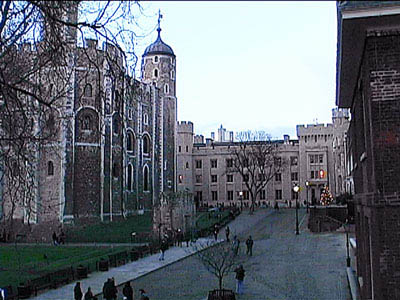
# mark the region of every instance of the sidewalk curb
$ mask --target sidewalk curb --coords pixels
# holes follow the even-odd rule
[[[352,300],[359,300],[360,298],[356,276],[354,271],[351,267],[347,267],[346,270],[348,283]]]

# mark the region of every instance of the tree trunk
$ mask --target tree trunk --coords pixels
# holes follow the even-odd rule
[[[221,276],[217,279],[219,279],[219,289],[222,290],[223,277]]]

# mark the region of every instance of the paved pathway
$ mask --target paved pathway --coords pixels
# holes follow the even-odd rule
[[[260,300],[266,299],[281,300],[350,300],[346,282],[345,267],[345,243],[344,234],[340,233],[320,234],[312,234],[306,230],[304,223],[300,228],[300,236],[295,236],[294,231],[294,210],[286,209],[277,213],[270,210],[261,210],[250,216],[246,211],[229,225],[232,235],[237,234],[243,241],[250,233],[255,241],[254,248],[254,255],[245,262],[244,266],[247,271],[245,280],[246,288],[245,295],[236,298]],[[121,285],[131,279],[137,300],[139,294],[138,290],[143,287],[148,293],[151,300],[203,300],[207,296],[207,292],[217,287],[217,280],[207,271],[193,254],[193,247],[172,247],[166,251],[165,262],[158,261],[158,253],[120,267],[111,269],[107,272],[91,273],[89,278],[80,281],[84,292],[89,285],[96,294],[101,293],[102,286],[108,277],[114,277],[117,284]],[[32,299],[39,300],[73,299],[73,288],[75,283],[57,289],[45,292]],[[235,289],[234,274],[226,277],[224,286],[229,289]],[[225,231],[221,230],[218,239],[222,240],[225,236]],[[240,256],[246,259],[243,242]],[[304,220],[305,212],[301,209],[299,218]],[[123,299],[120,287],[118,300]],[[211,239],[201,239],[200,243],[205,243]],[[98,299],[102,299],[101,294]]]
[[[307,231],[305,221],[300,228],[300,235],[295,236],[295,218],[294,210],[284,209],[278,213],[263,211],[259,212],[254,216],[250,216],[246,213],[240,216],[231,227],[245,227],[239,235],[242,241],[251,233],[255,241],[253,256],[243,264],[246,271],[245,286],[245,294],[235,299],[242,300],[349,300],[350,298],[346,280],[345,239],[345,233],[335,233],[313,234]],[[215,277],[206,270],[195,256],[193,256],[137,279],[132,282],[136,295],[138,295],[138,288],[144,288],[148,293],[151,300],[173,300],[177,299],[194,300],[204,300],[209,290],[216,289],[218,283]],[[234,272],[224,280],[224,288],[235,290]],[[244,245],[242,245],[240,256],[246,258]],[[300,210],[300,220],[304,218],[306,211]]]

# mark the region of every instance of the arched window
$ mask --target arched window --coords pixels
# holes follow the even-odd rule
[[[147,166],[144,167],[143,176],[143,191],[149,191],[149,171]]]
[[[174,79],[175,75],[174,71],[172,70],[170,73],[171,80],[172,79]]]
[[[113,177],[118,177],[119,175],[119,168],[118,163],[114,162],[113,164],[112,173]]]
[[[48,170],[47,175],[50,176],[54,175],[54,166],[52,161],[48,161],[47,168],[48,166],[47,172]]]
[[[169,92],[169,85],[167,84],[165,84],[164,89],[165,94],[168,94]]]
[[[155,56],[154,59],[154,63],[158,63],[159,61],[159,60],[158,56]]]
[[[157,78],[158,78],[159,73],[158,75],[158,69],[154,69],[154,77]]]
[[[87,116],[84,116],[82,125],[82,129],[85,130],[90,130],[91,128],[91,120],[90,116],[86,115]]]
[[[134,149],[135,141],[133,133],[130,131],[128,131],[127,134],[127,151],[132,152],[134,152]]]
[[[84,96],[87,97],[91,97],[92,95],[92,86],[90,84],[86,84],[85,88],[84,89]]]
[[[131,164],[128,164],[127,173],[127,190],[132,191],[133,187],[132,186],[133,170],[133,168]]]
[[[113,117],[113,125],[112,123],[113,128],[113,132],[114,134],[118,134],[119,132],[119,122],[117,114],[116,113]]]
[[[143,116],[143,121],[144,125],[148,125],[148,117],[147,113],[144,113]]]
[[[145,155],[149,155],[150,151],[150,139],[148,135],[146,133],[143,137],[143,152]]]

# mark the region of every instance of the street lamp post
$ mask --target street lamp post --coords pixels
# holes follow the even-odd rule
[[[345,226],[346,230],[346,243],[347,255],[346,259],[347,267],[350,267],[351,264],[349,250],[349,225],[348,220],[347,218]]]
[[[242,212],[243,208],[243,201],[242,203],[243,197],[243,193],[241,190],[239,193],[239,197],[241,208],[240,209]]]
[[[305,182],[306,188],[306,213],[309,213],[309,206],[308,191],[309,187],[310,183],[311,182],[307,181]]]
[[[296,210],[295,208],[296,216],[296,235],[299,235],[299,229],[298,212],[298,198],[299,186],[297,185],[296,184],[293,188],[293,190],[296,194]]]

